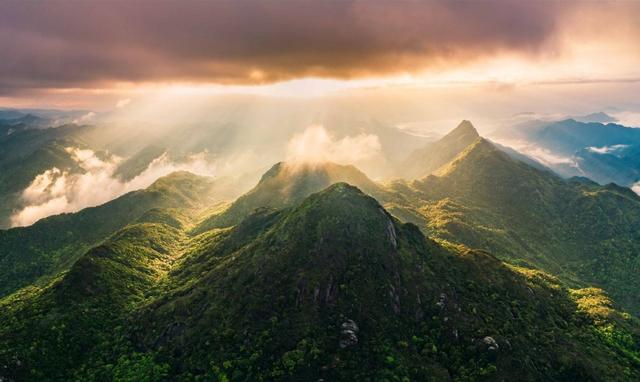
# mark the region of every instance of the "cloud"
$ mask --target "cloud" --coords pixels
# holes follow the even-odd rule
[[[343,78],[413,72],[428,68],[439,68],[474,61],[500,53],[536,56],[555,55],[560,51],[558,36],[566,32],[567,14],[592,14],[581,9],[597,7],[564,2],[528,2],[505,0],[478,2],[429,1],[425,2],[365,1],[264,1],[260,0],[203,2],[199,1],[176,2],[168,0],[132,2],[121,0],[106,2],[67,2],[54,0],[46,3],[10,2],[0,5],[0,51],[4,52],[0,65],[0,92],[11,93],[27,88],[67,88],[97,86],[108,82],[201,81],[238,84],[271,82],[310,76]],[[616,18],[618,26],[628,19],[631,26],[640,7],[632,5],[598,5],[615,9],[598,19],[598,25],[611,25],[607,20]],[[580,31],[570,37],[584,37]]]
[[[72,120],[72,123],[77,124],[83,124],[87,123],[91,121],[95,118],[96,114],[95,112],[89,112],[79,117]]]
[[[608,154],[613,153],[626,148],[630,146],[629,145],[619,144],[616,145],[599,147],[587,147],[587,150],[598,154]]]
[[[289,142],[287,146],[286,162],[290,164],[312,164],[326,162],[328,161],[343,164],[351,164],[372,158],[380,153],[381,147],[378,136],[369,134],[362,134],[355,136],[347,136],[341,139],[337,139],[333,136],[321,125],[313,125],[308,127],[301,133],[294,135]]]
[[[179,162],[172,161],[166,153],[152,161],[146,170],[128,182],[124,182],[113,174],[122,160],[114,155],[102,160],[93,150],[70,147],[66,149],[79,166],[83,169],[83,173],[72,173],[55,168],[51,168],[36,176],[27,188],[23,191],[21,196],[25,207],[14,213],[11,218],[12,226],[24,226],[32,224],[42,218],[52,215],[68,212],[74,212],[87,207],[99,205],[115,198],[127,192],[147,187],[157,179],[173,172],[183,170],[192,172],[199,175],[208,176],[213,175],[216,171],[215,165],[206,159],[206,153],[195,154]]]
[[[131,101],[131,99],[127,98],[126,99],[122,99],[118,100],[115,106],[118,109],[120,109],[128,105]]]
[[[579,167],[574,158],[559,155],[537,145],[532,143],[520,140],[514,140],[498,139],[497,142],[510,147],[521,153],[526,155],[536,160],[542,164],[552,168],[559,165],[564,165],[578,169]]]
[[[631,189],[639,195],[640,195],[640,182],[638,182],[634,184],[631,188]]]

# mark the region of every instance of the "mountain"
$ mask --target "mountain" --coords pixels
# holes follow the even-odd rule
[[[630,186],[639,181],[640,181],[640,143],[633,145],[617,145],[606,147],[587,147],[576,152],[575,157],[576,162],[580,170],[583,174],[587,174],[590,178],[599,183],[604,184],[612,182],[625,186]]]
[[[71,125],[45,129],[34,129],[15,130],[12,134],[0,135],[0,165],[18,161],[32,154],[45,145],[58,140],[76,141],[81,143],[85,143],[77,136],[83,128],[78,126]]]
[[[428,144],[422,148],[412,152],[399,168],[399,172],[403,178],[410,179],[420,178],[430,174],[451,160],[469,145],[479,137],[478,133],[470,122],[464,119],[456,128],[439,140]]]
[[[87,148],[86,144],[78,135],[83,128],[73,125],[67,125],[54,128],[43,128],[37,123],[43,118],[13,110],[0,110],[0,228],[8,228],[10,224],[10,217],[14,211],[23,208],[20,198],[20,193],[40,174],[54,167],[71,173],[80,171],[78,165],[72,158],[71,154],[64,149],[68,147]],[[7,119],[2,117],[13,117]]]
[[[593,122],[596,123],[613,123],[618,121],[616,118],[604,112],[595,112],[586,115],[573,117],[571,118],[579,122],[589,123]]]
[[[338,183],[301,201],[297,206],[276,212],[259,211],[231,229],[213,230],[189,237],[185,228],[150,219],[124,228],[101,245],[86,252],[66,273],[43,288],[29,288],[0,301],[0,376],[16,380],[279,380],[428,380],[619,381],[639,379],[638,321],[613,310],[607,297],[598,289],[568,290],[543,272],[508,266],[485,252],[449,248],[425,238],[415,225],[399,223],[378,202],[348,184]]]
[[[113,349],[114,355],[122,356],[122,362],[113,371],[113,365],[97,365],[95,369],[107,368],[113,372],[108,380],[144,380],[135,377],[136,365],[127,364],[129,351],[136,358],[133,348],[126,347],[126,342],[118,338],[122,321],[132,307],[144,301],[144,293],[166,273],[177,251],[177,245],[182,237],[179,230],[161,222],[146,222],[127,226],[100,245],[88,251],[71,266],[69,271],[42,288],[29,287],[0,301],[4,313],[0,317],[0,375],[5,381],[33,381],[90,380],[76,375],[83,372],[86,360],[106,347],[120,346],[119,350]],[[150,379],[147,374],[146,380],[160,381],[159,377]]]
[[[41,129],[50,127],[52,122],[48,119],[31,114],[21,114],[13,118],[1,118],[4,114],[0,112],[0,135],[9,135],[17,131],[21,131],[31,129]]]
[[[583,123],[570,119],[549,124],[538,131],[534,132],[531,138],[535,142],[546,148],[551,149],[560,153],[571,154],[578,150],[588,147],[608,147],[618,145],[640,144],[640,130],[612,123],[605,124],[599,123]]]
[[[26,115],[25,113],[15,109],[8,109],[0,108],[0,121],[13,120],[20,118]]]
[[[299,164],[295,163],[279,162],[266,172],[254,188],[239,198],[223,212],[212,216],[204,221],[196,228],[196,233],[215,227],[228,227],[236,224],[255,210],[259,208],[278,209],[294,205],[311,194],[321,190],[334,183],[345,182],[355,185],[367,193],[379,197],[383,197],[384,190],[352,165],[341,165],[329,162],[323,163],[305,163]]]
[[[514,159],[485,139],[478,138],[451,162],[441,167],[437,174],[414,182],[394,182],[389,189],[372,182],[351,166],[329,165],[299,168],[294,171],[284,163],[278,164],[266,173],[255,188],[240,198],[222,213],[216,213],[195,227],[194,232],[203,232],[212,228],[233,226],[258,208],[277,209],[293,206],[310,194],[339,181],[355,184],[380,201],[398,218],[417,224],[429,235],[473,248],[482,248],[504,259],[530,267],[536,267],[561,277],[563,281],[575,286],[598,285],[606,289],[621,306],[634,312],[640,311],[640,301],[635,298],[640,287],[631,266],[640,241],[640,206],[638,198],[630,190],[612,185],[605,187],[596,184],[563,179],[541,166],[530,166],[519,158]]]
[[[64,139],[59,139],[44,143],[34,151],[24,156],[12,160],[0,161],[0,228],[6,228],[10,226],[10,217],[15,210],[21,208],[23,204],[20,197],[22,191],[28,187],[37,176],[54,167],[69,173],[77,173],[82,171],[77,162],[73,159],[71,154],[65,149],[68,147],[83,147],[80,143]]]
[[[566,176],[586,176],[602,184],[613,182],[623,186],[630,186],[640,180],[640,129],[628,127],[613,123],[582,122],[572,119],[554,122],[531,121],[514,126],[508,129],[499,130],[495,134],[495,139],[507,145],[514,141],[521,145],[524,141],[528,146],[531,156],[540,158],[547,165],[559,173]],[[550,161],[544,159],[550,154],[556,158]],[[548,153],[541,157],[540,150]]]
[[[114,174],[115,176],[124,181],[128,181],[145,171],[154,160],[159,158],[166,153],[166,149],[152,145],[149,145],[136,153],[132,156],[121,163],[116,170]]]
[[[23,121],[46,121],[48,122],[41,127],[57,126],[69,123],[91,112],[88,110],[72,110],[50,109],[39,109],[23,108],[17,109],[0,107],[0,124],[4,121],[15,121],[24,118]]]
[[[126,194],[104,205],[43,219],[32,226],[0,231],[0,380],[18,381],[77,380],[85,381],[138,380],[155,381],[352,380],[521,381],[627,381],[640,379],[640,281],[637,277],[637,255],[640,251],[640,197],[627,188],[612,184],[603,186],[585,177],[563,178],[481,137],[466,120],[413,163],[424,176],[378,185],[355,167],[328,163],[278,163],[265,173],[253,189],[230,204],[223,203],[228,185],[224,178],[212,179],[181,172],[162,178],[146,189]],[[66,142],[82,144],[84,136],[69,130],[23,130],[1,138],[27,169],[46,163],[47,155],[63,164]],[[116,176],[127,180],[165,152],[160,146],[145,146],[122,162]],[[603,151],[615,157],[633,147]],[[601,146],[584,149],[601,156]],[[20,142],[38,143],[33,148]]]
[[[640,314],[640,301],[637,297],[640,286],[635,269],[640,248],[640,197],[627,188],[614,185],[603,186],[574,179],[565,180],[550,172],[539,170],[511,158],[483,138],[479,138],[450,163],[443,167],[434,175],[412,182],[399,181],[390,185],[391,191],[403,195],[407,203],[388,206],[391,213],[418,224],[428,235],[451,242],[486,250],[505,260],[528,267],[536,267],[558,276],[565,282],[573,286],[596,285],[608,291],[619,305],[636,314]]]
[[[145,190],[133,191],[100,206],[83,209],[77,213],[57,215],[45,218],[30,226],[0,231],[0,296],[6,295],[31,284],[45,282],[62,271],[66,270],[85,252],[128,224],[136,220],[153,209],[162,208],[170,208],[193,209],[204,204],[208,205],[215,200],[216,184],[214,180],[200,177],[184,172],[178,172],[159,179]]]

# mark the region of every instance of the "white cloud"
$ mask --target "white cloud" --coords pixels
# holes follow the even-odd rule
[[[372,158],[380,153],[381,147],[378,136],[370,134],[361,134],[354,136],[348,136],[341,139],[337,139],[333,136],[321,125],[313,125],[306,128],[302,133],[294,135],[287,145],[287,151],[286,162],[293,164],[309,164],[320,163],[328,161],[339,163],[348,164],[354,163]]]
[[[115,198],[127,192],[147,187],[157,179],[173,172],[183,170],[192,172],[199,175],[214,175],[215,166],[206,159],[206,153],[195,154],[180,162],[173,162],[166,153],[151,162],[147,169],[128,182],[124,182],[114,175],[122,158],[110,156],[106,159],[101,159],[92,150],[70,147],[65,149],[85,172],[79,173],[72,173],[55,168],[51,168],[36,176],[30,184],[22,193],[22,200],[26,206],[11,217],[12,226],[24,226],[32,224],[42,218],[52,215],[67,212],[74,212],[87,207],[99,205]]]
[[[640,195],[640,181],[636,183],[630,188],[639,195]]]
[[[128,105],[131,101],[130,97],[125,99],[122,99],[118,100],[115,106],[115,107],[119,109],[124,107]]]
[[[629,145],[619,144],[617,145],[598,147],[588,147],[587,150],[595,153],[602,154],[607,154],[612,153],[625,148],[629,147]]]
[[[96,115],[96,113],[94,112],[89,112],[79,117],[72,120],[72,123],[77,124],[82,124],[87,123],[94,119]]]
[[[519,140],[497,140],[498,143],[512,148],[519,152],[528,156],[547,166],[551,167],[559,165],[569,165],[567,166],[578,168],[578,165],[574,159],[574,158],[558,155],[548,150],[528,142]]]

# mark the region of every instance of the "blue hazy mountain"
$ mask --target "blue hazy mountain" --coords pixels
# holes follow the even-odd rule
[[[566,159],[560,163],[544,163],[564,176],[584,176],[603,184],[614,183],[624,186],[631,186],[640,180],[640,129],[624,126],[616,123],[582,122],[572,119],[552,122],[536,120],[528,121],[502,129],[494,133],[496,139],[514,140],[527,143],[531,147],[542,149],[551,154]],[[598,113],[598,117],[605,118]]]

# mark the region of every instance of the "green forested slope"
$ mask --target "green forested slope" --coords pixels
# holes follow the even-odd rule
[[[131,192],[103,205],[85,209],[76,213],[52,216],[41,220],[31,226],[0,231],[0,297],[44,278],[50,277],[68,268],[86,251],[153,208],[179,207],[185,209],[198,207],[212,202],[214,183],[211,179],[199,177],[185,172],[178,172],[158,180],[147,189]]]
[[[182,172],[160,179],[147,189],[130,193],[104,205],[44,219],[30,227],[0,231],[0,380],[19,381],[217,381],[296,380],[477,381],[640,381],[639,271],[640,235],[640,198],[628,189],[614,185],[602,186],[585,179],[565,179],[513,159],[464,124],[441,142],[438,158],[425,164],[430,175],[414,181],[396,181],[383,187],[350,165],[277,163],[254,188],[224,209],[218,203],[224,184]],[[141,152],[142,163],[156,154]]]
[[[640,280],[636,277],[640,264],[640,197],[628,189],[613,185],[603,186],[579,180],[564,180],[549,172],[542,171],[510,158],[484,139],[479,139],[437,174],[412,182],[394,182],[389,189],[404,196],[406,202],[398,201],[387,205],[391,212],[418,225],[430,235],[474,248],[485,249],[516,264],[538,267],[559,276],[572,285],[598,285],[606,289],[620,305],[636,313],[640,312]]]
[[[129,357],[137,359],[130,344],[122,336],[122,326],[129,311],[142,301],[151,287],[160,280],[179,251],[181,232],[164,224],[144,223],[129,226],[120,231],[105,243],[90,250],[77,261],[68,272],[43,288],[29,287],[0,301],[3,313],[0,317],[0,376],[18,381],[70,381],[97,353],[114,355],[116,361],[122,356],[121,364],[106,368],[98,361],[92,368],[93,375],[109,375],[106,380],[135,371],[127,362]],[[146,371],[147,376],[155,372],[152,367]],[[162,375],[163,368],[158,368],[158,375]]]
[[[21,380],[220,380],[420,380],[625,381],[640,378],[638,321],[612,309],[610,301],[599,289],[566,290],[556,279],[541,272],[506,265],[488,253],[444,247],[424,237],[415,225],[400,223],[371,198],[350,185],[338,183],[281,212],[259,211],[231,229],[214,229],[191,237],[184,235],[190,230],[172,210],[157,210],[115,234],[111,239],[83,255],[68,272],[41,289],[31,288],[0,300],[4,314],[0,315],[0,376]]]
[[[353,166],[349,165],[341,165],[329,162],[314,164],[302,164],[279,162],[264,174],[257,185],[251,190],[240,197],[223,212],[212,216],[204,221],[196,229],[196,233],[215,227],[229,227],[239,222],[258,208],[281,208],[293,205],[310,195],[338,182],[347,182],[355,185],[364,191],[379,198],[384,196],[384,191],[363,173]]]

